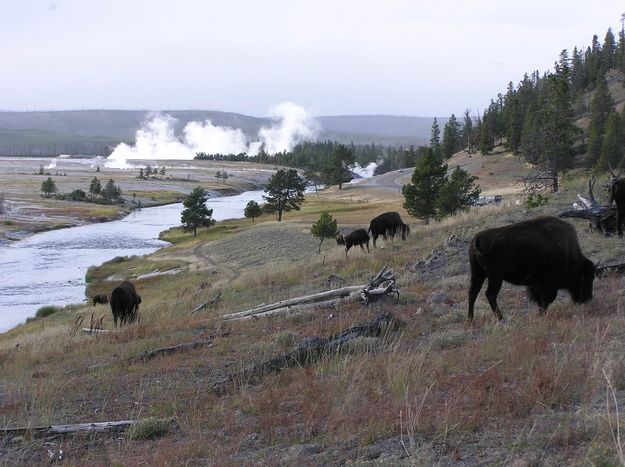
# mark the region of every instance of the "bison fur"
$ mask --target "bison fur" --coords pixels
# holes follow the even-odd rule
[[[609,206],[616,202],[616,219],[618,237],[623,235],[623,229],[622,225],[625,219],[625,179],[615,179],[611,186],[610,193]]]
[[[120,325],[134,322],[138,316],[139,305],[141,302],[141,297],[137,293],[133,284],[129,281],[125,281],[113,289],[110,298],[110,302],[115,328],[119,319]]]
[[[337,244],[341,245],[345,245],[345,250],[346,258],[348,252],[351,247],[358,245],[364,252],[365,250],[364,246],[366,245],[367,253],[369,252],[369,245],[370,237],[365,229],[361,228],[353,231],[348,234],[344,236],[339,233],[336,238]]]
[[[575,303],[584,303],[592,300],[593,282],[595,275],[595,265],[581,253],[575,229],[567,222],[551,216],[541,216],[533,219],[498,228],[487,229],[476,234],[471,243],[469,251],[471,278],[468,296],[468,321],[473,321],[475,300],[480,291],[484,281],[488,278],[488,286],[485,294],[491,308],[496,317],[501,320],[503,317],[497,303],[497,297],[503,281],[518,285],[527,286],[530,299],[539,305],[539,313],[543,314],[556,297],[559,288],[567,290]]]
[[[398,232],[401,232],[401,236],[402,240],[405,240],[410,231],[409,226],[404,224],[399,213],[397,212],[385,212],[371,220],[368,231],[371,235],[373,239],[373,244],[375,248],[376,246],[377,237],[382,236],[386,242],[388,236],[390,236],[392,240]]]
[[[105,294],[98,294],[94,296],[92,300],[93,302],[93,306],[95,306],[97,304],[105,304],[109,303],[109,300],[107,295]]]

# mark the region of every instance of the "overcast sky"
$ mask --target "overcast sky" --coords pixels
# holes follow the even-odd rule
[[[525,72],[550,70],[563,48],[587,47],[596,33],[602,42],[609,27],[617,34],[625,3],[617,0],[457,0],[410,1],[406,0],[71,0],[0,0],[0,110],[120,109],[200,109],[230,111],[263,117],[271,106],[290,100],[319,115],[360,114],[391,114],[446,117],[453,113],[460,115],[466,107],[481,112],[498,92],[504,92],[509,80],[517,84]]]

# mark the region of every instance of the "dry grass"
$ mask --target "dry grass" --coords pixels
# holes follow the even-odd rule
[[[622,411],[625,400],[625,312],[623,308],[624,282],[619,275],[596,280],[594,302],[577,307],[564,294],[551,306],[546,317],[539,317],[522,289],[506,285],[499,298],[507,322],[496,325],[483,295],[478,298],[474,327],[465,327],[467,277],[456,263],[448,265],[446,278],[430,282],[405,267],[441,248],[451,233],[467,239],[484,227],[503,224],[535,215],[515,206],[479,209],[428,226],[414,225],[409,240],[389,242],[368,255],[354,250],[346,260],[343,250],[327,241],[320,256],[308,228],[325,205],[343,226],[364,226],[374,214],[399,207],[396,199],[354,187],[310,198],[300,213],[289,213],[284,223],[237,221],[195,240],[180,238],[178,244],[153,255],[109,264],[93,272],[90,287],[102,291],[109,276],[135,277],[158,267],[181,267],[180,274],[155,276],[136,283],[143,297],[140,322],[105,335],[70,334],[75,317],[108,313],[104,306],[66,310],[0,335],[0,418],[5,426],[143,418],[174,419],[176,423],[156,437],[104,437],[86,442],[77,438],[63,439],[67,462],[77,464],[240,464],[337,463],[368,458],[372,445],[395,439],[399,448],[389,453],[416,465],[467,463],[508,464],[520,458],[536,465],[608,464],[618,462],[622,420],[615,418],[615,406]],[[213,383],[253,362],[290,350],[308,336],[328,336],[375,316],[379,309],[362,309],[356,304],[289,317],[225,323],[217,318],[222,314],[324,289],[327,276],[335,273],[351,284],[363,283],[385,263],[398,273],[401,299],[391,310],[402,323],[400,331],[380,339],[362,339],[305,367],[290,368],[218,393],[211,391]],[[577,223],[583,250],[594,260],[623,254],[622,241],[598,236]],[[143,362],[126,360],[145,351],[201,338],[213,338],[212,346]],[[569,204],[584,185],[583,179],[570,179],[540,212],[554,212]],[[31,444],[9,449],[7,461],[36,463],[46,455],[43,445]],[[436,310],[426,305],[426,296],[441,290],[455,303]],[[191,309],[213,298],[218,290],[223,294],[218,306],[190,316]],[[361,190],[369,194],[359,202]],[[606,377],[611,391],[606,394]]]

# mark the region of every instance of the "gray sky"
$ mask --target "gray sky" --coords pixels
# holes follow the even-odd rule
[[[199,109],[232,111],[263,117],[271,106],[290,100],[318,115],[357,114],[395,114],[425,116],[460,115],[466,107],[480,112],[498,92],[504,92],[509,80],[517,84],[525,72],[550,70],[562,49],[590,45],[593,33],[603,40],[609,26],[617,35],[625,3],[617,0],[481,0],[465,1],[439,0],[419,1],[397,0],[204,0],[0,0],[0,110],[90,109]]]

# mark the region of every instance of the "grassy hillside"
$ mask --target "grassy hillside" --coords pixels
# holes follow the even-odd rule
[[[474,327],[466,327],[467,249],[470,238],[481,229],[560,210],[586,189],[586,175],[570,173],[546,206],[531,211],[515,204],[512,192],[500,206],[480,208],[428,226],[410,219],[412,233],[406,241],[379,242],[380,248],[368,254],[352,250],[346,259],[343,249],[327,241],[319,255],[309,227],[322,210],[329,210],[344,230],[366,225],[379,212],[401,209],[401,197],[389,191],[353,186],[309,196],[301,212],[288,214],[282,224],[263,216],[254,224],[246,220],[227,221],[193,238],[174,229],[164,235],[176,243],[150,256],[120,259],[90,271],[89,294],[110,290],[120,277],[133,279],[142,297],[141,322],[107,334],[89,335],[71,330],[78,317],[104,316],[106,329],[111,327],[110,309],[103,305],[70,307],[0,335],[0,408],[5,426],[24,426],[147,418],[148,429],[121,434],[31,441],[28,436],[1,445],[6,463],[40,463],[62,448],[69,464],[242,464],[299,465],[381,462],[396,465],[615,465],[619,460],[614,403],[625,409],[625,366],[622,361],[625,324],[622,311],[623,279],[615,274],[595,280],[595,299],[585,306],[573,306],[568,296],[561,292],[545,317],[538,317],[523,289],[506,284],[498,297],[507,323],[496,324],[482,292],[478,300]],[[223,314],[326,289],[329,275],[344,277],[347,284],[363,284],[386,263],[398,275],[399,302],[363,308],[357,302],[290,315],[224,323]],[[377,316],[382,311],[392,312],[400,324],[379,337],[365,337],[304,364],[250,378],[227,379],[252,364],[293,349],[310,337],[327,337]],[[594,261],[625,255],[624,241],[590,232],[585,221],[575,221],[583,252]],[[143,352],[200,339],[212,342],[190,351],[148,359],[138,358]],[[221,293],[217,304],[192,315],[190,311]],[[487,189],[493,193],[505,177],[492,175]],[[488,156],[474,168],[494,172],[500,164],[487,165]],[[178,274],[144,274],[179,269]]]

